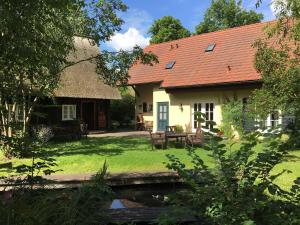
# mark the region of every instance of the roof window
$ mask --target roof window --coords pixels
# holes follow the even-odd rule
[[[177,61],[171,61],[169,62],[168,62],[165,68],[168,69],[172,69],[176,62]]]
[[[205,51],[205,52],[209,52],[213,51],[216,45],[214,42],[213,44],[209,44]]]

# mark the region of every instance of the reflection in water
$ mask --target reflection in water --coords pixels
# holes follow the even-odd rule
[[[117,199],[113,200],[111,204],[110,209],[121,209],[126,207],[122,204],[121,200]]]
[[[110,209],[115,209],[132,208],[142,208],[146,206],[142,204],[137,202],[131,201],[127,199],[116,199],[114,200],[113,200],[111,204]]]
[[[145,207],[161,207],[165,206],[169,204],[169,200],[168,195],[173,194],[176,192],[185,188],[184,185],[180,184],[168,183],[170,184],[155,184],[128,186],[114,187],[113,190],[115,193],[117,198],[111,203],[110,209],[138,208]]]

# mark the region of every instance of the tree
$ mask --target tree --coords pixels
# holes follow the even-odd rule
[[[213,32],[219,30],[236,27],[256,23],[262,21],[263,15],[256,12],[252,10],[248,11],[242,8],[242,1],[230,0],[212,0],[211,6],[207,10],[204,17],[204,21],[199,24],[196,28],[196,33],[199,34]]]
[[[0,116],[1,120],[0,133],[0,140],[3,144],[7,155],[11,155],[11,149],[19,144],[28,133],[28,125],[33,111],[40,98],[51,95],[59,83],[60,75],[65,69],[79,62],[68,60],[68,55],[74,51],[74,36],[89,37],[92,44],[98,44],[102,41],[107,41],[115,32],[119,31],[123,22],[117,15],[117,11],[124,11],[128,8],[119,0],[91,0],[87,1],[81,0],[27,0],[21,1],[13,0],[1,1],[0,8],[0,22],[1,26],[0,41],[0,79],[1,83],[0,92]],[[144,54],[141,48],[136,47],[130,52],[111,53],[107,52],[84,60],[94,60],[97,64],[97,72],[104,77],[107,83],[121,84],[128,79],[128,69],[135,60],[140,60],[144,62],[154,59],[151,55]],[[16,121],[15,115],[20,108],[23,113],[24,120],[21,124]]]
[[[153,44],[161,43],[174,40],[180,39],[185,37],[189,37],[191,35],[189,31],[185,28],[183,26],[179,20],[171,16],[165,16],[153,22],[149,30],[149,34],[151,34],[151,38],[150,43]]]
[[[254,46],[257,50],[255,57],[255,67],[262,77],[262,88],[255,91],[251,97],[251,108],[260,116],[264,118],[271,112],[274,110],[280,110],[284,113],[289,114],[294,114],[297,122],[299,120],[300,106],[300,33],[300,2],[296,0],[277,0],[273,2],[276,12],[277,22],[274,23],[267,28],[265,37],[260,39],[255,42]]]

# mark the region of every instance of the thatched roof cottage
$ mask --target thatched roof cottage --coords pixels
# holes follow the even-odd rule
[[[59,88],[55,90],[54,94],[55,98],[54,104],[43,108],[41,112],[47,115],[42,118],[40,117],[35,119],[35,123],[46,123],[49,125],[65,123],[65,121],[80,120],[87,124],[89,130],[104,130],[108,128],[110,123],[110,115],[109,110],[110,100],[115,99],[120,99],[120,95],[117,89],[105,84],[95,70],[97,65],[91,61],[83,61],[82,60],[88,59],[99,54],[99,49],[97,45],[93,45],[90,39],[79,37],[75,37],[75,45],[76,51],[68,58],[73,62],[82,61],[81,62],[72,66],[67,68],[61,76],[61,79]]]

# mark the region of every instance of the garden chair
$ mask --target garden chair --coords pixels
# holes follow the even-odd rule
[[[175,134],[176,132],[176,126],[166,126],[166,133],[169,134]]]
[[[88,124],[84,123],[80,123],[80,134],[81,136],[85,136],[86,139],[88,134],[89,133],[88,130]]]
[[[189,135],[187,136],[186,141],[187,146],[191,146],[193,149],[195,145],[202,145],[204,142],[204,133],[202,129],[200,128],[202,127],[198,127],[195,134]]]
[[[141,113],[139,113],[136,118],[137,123],[136,124],[136,130],[140,130],[141,131],[145,130],[145,124],[143,116]]]
[[[165,134],[163,133],[152,133],[152,131],[149,131],[151,140],[152,148],[153,151],[154,149],[154,147],[157,146],[161,146],[162,149],[164,149],[166,144]]]

